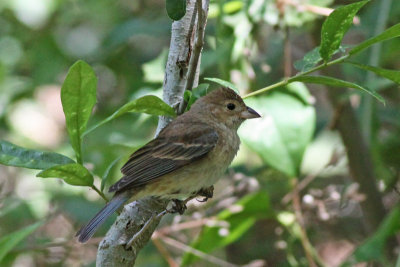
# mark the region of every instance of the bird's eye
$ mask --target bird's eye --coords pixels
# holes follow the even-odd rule
[[[235,108],[235,104],[231,103],[229,103],[228,102],[227,107],[229,110],[234,110]]]

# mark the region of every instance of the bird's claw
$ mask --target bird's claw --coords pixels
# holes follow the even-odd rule
[[[181,216],[184,213],[187,208],[186,203],[186,201],[179,200],[177,199],[173,199],[174,205],[171,209],[167,210],[168,213],[179,213]]]
[[[213,197],[214,186],[209,186],[211,187],[203,188],[197,192],[197,195],[205,198],[202,199],[200,200],[197,199],[197,201],[202,202],[206,202],[208,199]]]

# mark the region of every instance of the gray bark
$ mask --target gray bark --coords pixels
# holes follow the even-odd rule
[[[124,244],[141,229],[146,222],[154,215],[166,209],[168,201],[160,201],[153,198],[147,198],[136,201],[125,206],[122,212],[99,245],[96,263],[96,266],[133,266],[140,250],[147,244],[160,221],[160,219],[154,221],[133,244],[131,248],[125,248]],[[196,10],[196,0],[190,0],[187,4],[186,14],[180,21],[176,21],[172,23],[171,41],[168,59],[166,66],[164,83],[163,88],[163,97],[164,101],[172,106],[178,106],[182,100],[185,87],[194,38],[193,32],[197,28],[194,27],[196,19],[193,15]],[[157,128],[156,135],[170,122],[170,118],[160,117],[159,123]],[[204,1],[203,6],[206,18],[207,17],[208,5],[209,1]],[[193,86],[197,86],[199,72],[197,69],[194,81]]]

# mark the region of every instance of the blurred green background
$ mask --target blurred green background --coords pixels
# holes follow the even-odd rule
[[[161,227],[208,218],[203,229],[199,225],[167,235],[183,244],[191,244],[217,258],[236,265],[261,266],[308,266],[303,249],[301,225],[322,262],[329,266],[338,266],[345,261],[363,261],[370,257],[384,265],[393,263],[393,257],[386,255],[399,250],[394,242],[387,241],[398,229],[395,216],[389,217],[391,225],[370,232],[365,226],[365,219],[359,204],[365,197],[351,178],[345,147],[334,125],[338,110],[332,107],[327,91],[337,89],[296,83],[291,86],[245,101],[263,115],[263,119],[245,124],[240,131],[243,143],[240,152],[225,176],[216,186],[213,199],[202,205],[194,201],[185,215],[164,217]],[[97,101],[89,126],[105,118],[128,101],[147,94],[162,96],[162,85],[170,38],[171,21],[165,12],[165,1],[91,0],[1,0],[0,5],[0,139],[25,147],[58,152],[73,157],[66,132],[60,97],[60,89],[69,67],[78,59],[83,59],[93,67],[98,78]],[[281,1],[265,0],[231,1],[211,1],[201,64],[200,83],[210,83],[210,89],[219,86],[203,79],[207,77],[216,77],[233,82],[243,95],[295,74],[294,63],[319,44],[321,26],[327,9],[354,2],[329,0]],[[0,266],[92,266],[95,259],[97,245],[113,220],[103,227],[89,244],[81,245],[73,238],[76,230],[105,204],[92,189],[70,186],[57,179],[35,178],[37,171],[0,166],[0,237],[40,221],[44,222],[36,231],[5,256]],[[385,207],[388,211],[397,212],[399,195],[395,189],[400,175],[400,92],[397,85],[349,66],[345,65],[329,74],[374,88],[386,99],[386,106],[379,104],[368,95],[353,91],[342,96],[343,101],[350,100],[372,157],[376,180]],[[85,136],[83,149],[85,164],[96,176],[101,177],[112,162],[120,157],[107,185],[120,178],[119,168],[131,152],[153,138],[158,117],[141,114],[127,114]],[[357,22],[343,40],[345,44],[354,45],[400,21],[400,4],[396,1],[371,1],[360,11]],[[161,238],[149,243],[137,259],[137,266],[173,266],[168,258],[194,266],[221,266],[207,257],[195,260],[185,253],[184,246],[173,246]],[[356,61],[395,70],[400,70],[400,38],[382,44],[380,51],[366,50]],[[299,194],[303,222],[298,223],[291,200],[294,178],[306,184]],[[380,244],[364,248],[364,254],[352,254],[371,235]]]

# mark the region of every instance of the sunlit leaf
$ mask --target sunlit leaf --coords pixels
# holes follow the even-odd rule
[[[391,27],[385,30],[385,31],[378,35],[367,40],[356,46],[352,49],[349,52],[350,55],[354,55],[360,52],[374,44],[380,42],[388,40],[400,36],[400,23],[398,23]]]
[[[147,114],[154,115],[175,117],[176,115],[175,110],[158,97],[153,95],[148,95],[131,101],[124,105],[115,112],[110,116],[105,119],[87,130],[84,134],[85,135],[108,122],[121,116],[129,112],[145,113]]]
[[[296,76],[290,79],[289,78],[289,82],[296,81],[308,83],[318,84],[322,84],[330,86],[339,87],[343,87],[356,89],[364,91],[371,95],[384,104],[385,104],[385,101],[382,96],[381,96],[376,92],[370,88],[364,87],[354,83],[346,81],[331,77],[323,76]]]
[[[43,151],[24,148],[8,142],[6,141],[0,141],[0,164],[9,166],[22,167],[32,169],[46,169],[56,165],[66,164],[75,162],[73,160],[63,155],[57,153],[51,152],[45,152]]]
[[[92,186],[94,180],[92,175],[85,167],[81,165],[76,163],[71,163],[73,164],[60,165],[52,167],[41,172],[37,174],[37,177],[46,178],[61,178],[67,183],[71,185],[84,186]]]
[[[2,261],[7,254],[9,252],[22,241],[35,231],[39,226],[41,226],[42,222],[39,222],[32,224],[24,228],[8,234],[0,238],[0,262]]]
[[[338,49],[343,38],[343,37],[348,30],[352,24],[354,17],[361,7],[365,5],[370,0],[365,0],[337,8],[330,14],[323,24],[321,32],[321,38],[320,53],[321,57],[324,61],[328,61],[336,50]]]
[[[347,62],[345,63],[349,63],[359,68],[369,71],[373,72],[378,75],[393,81],[394,82],[398,84],[400,84],[400,71],[396,70],[390,70],[372,66],[368,65],[365,65],[353,62]]]
[[[186,11],[186,0],[166,0],[166,8],[168,16],[172,19],[176,21],[179,20],[185,15]]]
[[[78,163],[82,162],[81,147],[81,136],[84,132],[93,108],[96,102],[96,94],[97,78],[92,68],[86,63],[80,60],[75,63],[70,69],[62,86],[61,93],[61,99],[65,116],[68,133],[70,138],[71,144],[76,154]]]
[[[217,216],[217,221],[215,226],[206,226],[197,240],[192,243],[191,246],[196,249],[206,253],[210,253],[214,250],[228,245],[235,241],[245,234],[254,224],[258,219],[272,218],[274,214],[270,204],[269,198],[266,192],[261,192],[246,196],[241,199],[231,207],[220,212]],[[186,266],[190,265],[195,261],[197,257],[187,252],[182,259],[182,266]]]
[[[266,164],[280,171],[290,177],[295,177],[299,175],[300,167],[305,149],[311,140],[315,126],[315,108],[308,103],[311,96],[305,86],[301,83],[289,84],[290,90],[286,93],[283,91],[271,91],[270,94],[252,98],[246,100],[246,104],[260,113],[262,117],[258,119],[246,121],[239,130],[239,134],[243,143],[258,154]]]
[[[231,89],[232,89],[238,93],[239,93],[239,91],[237,87],[233,83],[217,78],[205,78],[203,79],[209,81],[214,82],[222,86],[227,87]]]

